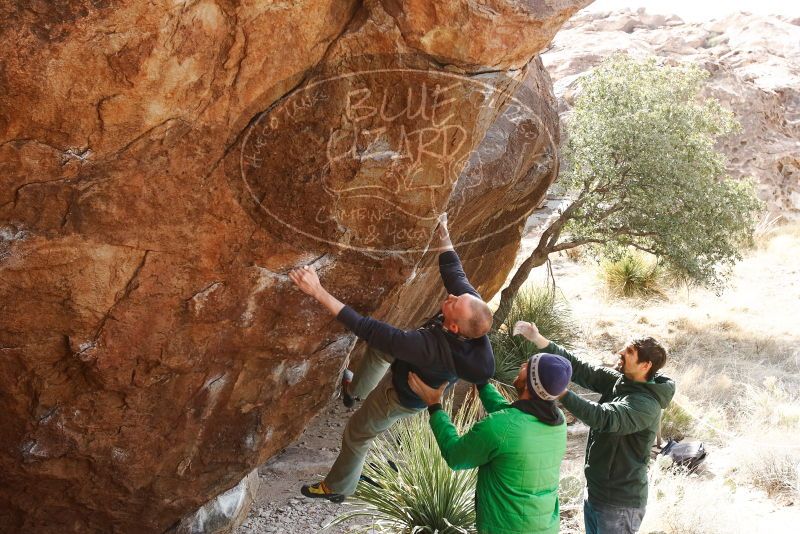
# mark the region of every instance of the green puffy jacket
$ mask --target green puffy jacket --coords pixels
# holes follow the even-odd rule
[[[647,502],[648,483],[647,470],[652,446],[659,428],[661,410],[667,407],[675,392],[675,382],[657,373],[653,380],[646,382],[632,381],[613,369],[591,365],[574,356],[558,345],[552,343],[541,352],[561,355],[570,360],[573,369],[572,382],[601,394],[599,402],[588,401],[571,392],[561,399],[562,404],[579,419],[590,427],[585,459],[585,473],[590,501],[625,507],[644,507]]]
[[[536,418],[514,407],[491,385],[480,387],[480,398],[488,414],[460,438],[446,411],[440,409],[431,414],[430,424],[444,459],[453,470],[478,468],[478,479],[476,491],[476,525],[479,533],[496,534],[516,534],[557,533],[559,529],[559,514],[558,491],[561,462],[566,449],[566,425],[548,426]]]

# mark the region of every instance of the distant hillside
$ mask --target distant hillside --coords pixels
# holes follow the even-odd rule
[[[690,62],[700,65],[711,73],[707,91],[735,113],[743,128],[740,134],[724,140],[720,146],[729,159],[729,170],[733,177],[753,176],[759,182],[759,196],[766,201],[771,214],[789,220],[800,220],[800,25],[800,21],[741,13],[699,24],[686,23],[676,16],[652,15],[641,9],[637,11],[624,10],[607,13],[584,13],[572,18],[557,35],[542,57],[553,80],[562,118],[569,109],[579,88],[576,80],[612,53],[623,50],[635,55],[656,55],[671,63]]]

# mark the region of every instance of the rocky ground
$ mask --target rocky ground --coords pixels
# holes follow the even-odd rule
[[[325,501],[307,499],[299,493],[302,484],[318,480],[323,477],[335,459],[339,449],[342,431],[351,411],[343,406],[337,397],[312,421],[298,440],[259,469],[260,484],[257,496],[246,521],[236,530],[236,534],[256,534],[298,532],[318,532],[344,510],[343,506]],[[327,532],[346,532],[346,527],[330,528]]]

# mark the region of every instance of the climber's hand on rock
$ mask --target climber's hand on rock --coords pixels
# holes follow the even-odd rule
[[[308,265],[293,269],[288,274],[289,277],[300,290],[311,296],[328,309],[330,313],[337,317],[345,305],[328,292],[321,284],[318,275],[314,269]]]
[[[439,243],[440,250],[445,250],[453,248],[449,234],[447,217],[447,213],[445,212],[440,215],[438,225],[435,231],[435,236]]]
[[[288,276],[301,291],[317,299],[319,299],[324,291],[316,271],[308,265],[293,269],[289,272]]]

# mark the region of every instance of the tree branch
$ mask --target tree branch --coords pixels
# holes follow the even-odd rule
[[[659,253],[653,249],[642,246],[635,243],[628,244],[634,248],[653,255],[655,256],[659,256]]]
[[[587,244],[592,243],[603,243],[603,240],[595,238],[587,238],[571,241],[567,241],[557,245],[551,248],[549,252],[553,253],[573,248]]]
[[[585,202],[586,196],[580,196],[571,204],[544,230],[536,247],[531,254],[518,268],[507,287],[502,290],[498,309],[494,312],[493,328],[497,329],[505,320],[510,310],[513,300],[520,288],[528,278],[532,269],[545,263],[557,242],[565,225],[573,216],[576,210]]]
[[[621,227],[609,227],[606,231],[614,235],[625,235],[633,237],[655,237],[659,234],[655,232],[644,232],[636,231],[628,227],[623,226]]]

